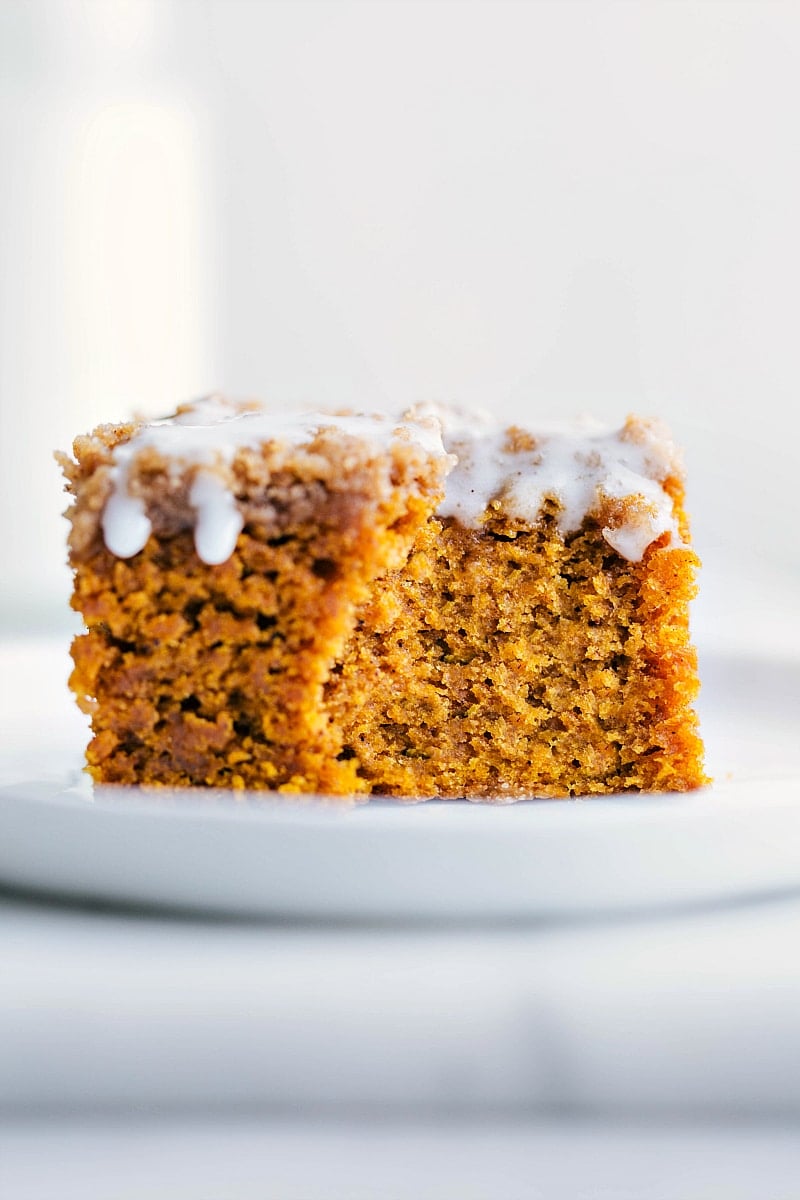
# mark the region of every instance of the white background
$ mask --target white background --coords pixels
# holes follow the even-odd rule
[[[686,448],[697,542],[708,566],[699,624],[722,637],[720,622],[770,624],[770,607],[796,598],[800,573],[794,477],[798,464],[798,151],[800,5],[793,3],[257,3],[223,0],[0,0],[0,377],[2,616],[8,625],[64,623],[67,591],[59,478],[49,453],[99,421],[121,419],[134,410],[161,416],[179,400],[217,388],[286,404],[401,403],[428,398],[478,403],[517,419],[585,412],[618,421],[631,409],[664,416]]]

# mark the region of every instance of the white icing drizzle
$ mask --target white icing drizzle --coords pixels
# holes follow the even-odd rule
[[[467,526],[477,526],[494,502],[509,516],[535,523],[546,499],[551,498],[560,506],[555,523],[562,534],[578,530],[587,514],[598,509],[604,499],[626,499],[630,501],[623,526],[602,529],[605,540],[625,558],[639,562],[648,546],[666,531],[677,538],[672,500],[661,484],[675,468],[675,448],[665,432],[654,423],[636,422],[635,431],[606,429],[588,420],[569,425],[550,425],[524,431],[535,441],[532,449],[513,449],[507,428],[494,426],[483,415],[473,422],[466,421],[463,413],[442,410],[444,447],[458,458],[458,464],[448,477],[445,497],[439,508],[439,515],[456,518]]]
[[[152,447],[178,471],[196,466],[188,500],[195,512],[195,544],[199,557],[208,564],[223,564],[232,554],[244,520],[233,493],[220,474],[240,448],[272,443],[296,447],[310,444],[322,429],[330,428],[382,450],[395,439],[410,441],[437,458],[449,459],[446,492],[438,513],[477,527],[494,508],[534,524],[549,497],[558,503],[557,527],[564,534],[579,529],[585,517],[608,499],[628,501],[621,525],[602,529],[604,540],[626,559],[639,562],[650,543],[669,532],[672,545],[680,544],[671,499],[661,484],[675,469],[675,449],[665,432],[654,423],[635,421],[616,431],[585,421],[567,425],[534,427],[515,443],[506,428],[481,415],[433,405],[419,405],[398,418],[387,414],[271,413],[259,408],[249,412],[217,395],[184,407],[175,417],[149,424],[113,450],[112,490],[101,519],[106,546],[118,557],[130,557],[143,549],[152,530],[143,500],[129,491],[131,466],[141,452]]]
[[[150,447],[178,470],[191,466],[203,468],[196,472],[188,501],[195,511],[194,545],[201,560],[213,566],[226,561],[233,552],[244,521],[234,496],[213,468],[230,464],[238,449],[272,443],[290,446],[309,445],[323,429],[333,429],[383,451],[394,439],[414,443],[431,456],[447,459],[441,436],[441,423],[432,413],[400,419],[384,413],[341,415],[321,412],[273,413],[260,409],[246,410],[220,396],[210,396],[185,407],[173,417],[151,423],[138,430],[129,441],[114,447],[110,494],[104,509],[101,523],[106,546],[116,556],[128,559],[143,550],[153,529],[143,500],[129,490],[133,460]]]

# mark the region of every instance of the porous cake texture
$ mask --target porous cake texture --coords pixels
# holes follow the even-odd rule
[[[682,476],[672,442],[657,425],[631,417],[622,429],[501,429],[464,413],[424,405],[397,418],[375,414],[278,414],[213,398],[185,407],[163,422],[103,426],[74,443],[73,456],[59,455],[72,496],[70,558],[75,578],[73,602],[88,630],[74,641],[71,686],[93,725],[87,770],[101,783],[216,786],[328,795],[507,799],[630,791],[689,790],[706,782],[693,704],[699,682],[687,624],[697,562],[689,543]]]

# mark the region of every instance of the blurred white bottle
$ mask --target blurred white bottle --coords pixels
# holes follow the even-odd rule
[[[50,452],[100,421],[120,419],[137,410],[154,416],[214,386],[217,355],[211,303],[216,266],[209,122],[185,68],[181,23],[191,18],[185,7],[163,0],[48,0],[21,5],[12,0],[0,0],[0,134],[6,183],[0,188],[0,510],[0,543],[4,574],[0,616],[10,628],[58,619],[68,587],[64,562],[61,484]]]

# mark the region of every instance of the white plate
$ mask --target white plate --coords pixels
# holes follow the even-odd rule
[[[247,914],[363,919],[416,918],[490,919],[643,910],[800,890],[800,664],[736,657],[705,661],[703,719],[711,769],[720,781],[704,792],[687,795],[629,796],[577,801],[532,801],[498,808],[450,801],[411,806],[379,801],[345,811],[327,806],[235,798],[231,793],[148,793],[135,789],[93,789],[76,773],[54,771],[49,782],[20,781],[0,787],[0,883],[26,889],[98,900]],[[47,752],[42,727],[28,731],[27,747]],[[58,743],[58,729],[48,728],[47,741]]]

